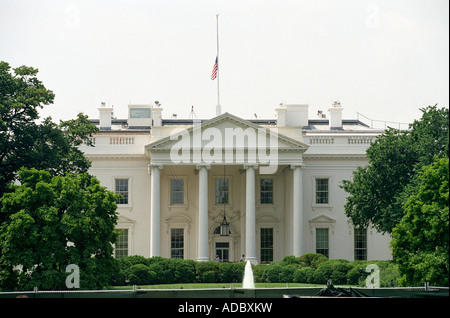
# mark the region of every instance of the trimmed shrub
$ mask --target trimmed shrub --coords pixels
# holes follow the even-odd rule
[[[263,283],[267,281],[267,277],[265,275],[265,269],[270,265],[264,264],[258,264],[260,265],[252,266],[253,270],[254,281],[259,283]]]
[[[228,263],[224,262],[226,263],[220,263],[219,268],[219,278],[220,282],[224,283],[241,282],[243,281],[244,272],[245,268],[245,264],[244,262],[234,263]]]
[[[283,267],[280,263],[272,263],[268,266],[267,266],[264,272],[264,276],[266,277],[267,281],[273,283],[277,283],[279,282],[279,278],[282,271]]]
[[[292,265],[287,265],[283,262],[275,262],[277,263],[273,263],[266,267],[264,274],[268,282],[275,283],[280,283],[293,282],[293,276],[295,272],[298,268],[298,266]]]
[[[279,275],[279,282],[284,283],[293,282],[294,280],[294,274],[295,272],[298,268],[298,266],[292,265],[288,265],[286,266],[282,266],[282,269]]]
[[[296,283],[309,283],[313,274],[314,274],[315,269],[310,267],[304,267],[297,269],[294,273],[293,277],[293,281]]]
[[[131,266],[131,267],[129,271],[130,272],[129,277],[130,284],[135,285],[144,285],[153,284],[156,278],[156,273],[153,273],[155,272],[149,270],[149,267],[143,264],[138,264]]]
[[[215,283],[216,281],[216,273],[213,271],[207,271],[203,273],[201,277],[201,282],[204,283]]]
[[[317,253],[306,253],[299,257],[299,259],[300,263],[305,267],[318,268],[319,265],[324,262],[328,260],[329,259],[325,256],[321,254]]]
[[[196,262],[193,260],[180,260],[176,266],[175,275],[175,282],[178,283],[191,283],[195,281],[196,274],[195,271],[195,266]]]
[[[348,271],[352,269],[353,265],[348,260],[338,259],[334,260],[329,260],[320,264],[315,271],[313,277],[313,282],[319,284],[326,284],[328,280],[331,280],[333,284],[347,284],[347,275]]]
[[[369,273],[365,273],[365,266],[361,266],[358,264],[354,264],[353,268],[347,272],[347,284],[361,286],[361,287],[365,286],[365,280]]]
[[[219,263],[217,262],[212,261],[208,261],[206,262],[197,262],[195,267],[196,273],[196,281],[202,283],[213,283],[218,281]]]
[[[291,265],[301,265],[301,261],[300,258],[296,257],[292,255],[288,256],[285,256],[282,261],[283,263]]]

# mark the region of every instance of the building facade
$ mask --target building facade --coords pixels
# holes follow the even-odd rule
[[[390,237],[379,233],[373,228],[356,228],[343,212],[347,194],[339,187],[343,180],[350,180],[355,169],[368,163],[365,152],[371,141],[384,131],[372,129],[359,120],[342,120],[342,107],[337,102],[328,109],[329,118],[308,119],[308,105],[282,105],[276,109],[276,119],[257,119],[247,120],[225,113],[208,120],[162,118],[162,108],[157,105],[128,105],[128,119],[112,119],[112,108],[102,105],[99,109],[99,120],[92,120],[101,129],[94,137],[95,147],[81,146],[84,153],[92,162],[90,173],[97,177],[103,185],[122,196],[118,203],[119,218],[117,228],[121,231],[115,247],[116,258],[131,255],[177,257],[202,261],[219,259],[223,261],[238,261],[242,258],[256,264],[281,260],[286,255],[299,256],[308,252],[322,253],[329,258],[358,259],[391,259]]]

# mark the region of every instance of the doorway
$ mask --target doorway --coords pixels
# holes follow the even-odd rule
[[[230,260],[229,255],[230,257],[230,246],[229,242],[216,242],[215,245],[215,252],[216,258],[218,257],[221,262],[229,262]]]

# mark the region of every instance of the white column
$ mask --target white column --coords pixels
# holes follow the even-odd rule
[[[197,169],[199,170],[199,196],[198,219],[198,254],[197,261],[209,261],[208,244],[208,174],[207,170],[211,167],[208,165],[197,165]]]
[[[160,249],[160,171],[164,167],[161,165],[149,165],[149,173],[151,173],[151,241],[150,256],[161,256]]]
[[[252,165],[244,165],[244,169],[246,169],[246,234],[246,245],[245,260],[250,262],[257,265],[256,250],[256,228],[255,224],[256,220],[255,215],[255,169],[258,166]]]
[[[293,212],[292,217],[293,229],[292,227],[293,232],[292,239],[293,237],[292,245],[293,255],[297,257],[301,256],[303,253],[303,209],[302,186],[302,176],[301,163],[296,165],[291,165],[291,169],[293,170]]]

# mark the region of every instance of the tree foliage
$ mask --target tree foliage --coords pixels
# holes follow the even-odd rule
[[[423,167],[411,192],[412,194],[404,205],[405,214],[398,225],[394,228],[393,237],[391,244],[405,285],[423,285],[426,281],[433,285],[448,286],[449,268],[449,158],[442,158],[429,165]]]
[[[14,185],[10,192],[4,194],[0,201],[0,213],[4,215],[5,220],[0,226],[0,287],[6,290],[29,290],[36,286],[40,289],[65,289],[66,265],[76,264],[80,270],[80,288],[101,288],[109,283],[115,264],[112,255],[116,234],[114,229],[117,221],[116,203],[118,196],[100,185],[98,180],[85,174],[68,174],[64,176],[51,176],[50,172],[33,169],[20,169],[19,174],[20,185]]]
[[[63,175],[67,173],[85,173],[90,166],[90,162],[77,147],[83,142],[89,143],[89,137],[98,130],[89,121],[86,115],[79,114],[76,120],[62,121],[58,124],[53,123],[50,117],[40,121],[39,112],[44,106],[52,104],[55,96],[53,92],[47,89],[37,77],[38,70],[32,67],[22,66],[12,70],[8,63],[0,61],[0,196],[8,190],[9,184],[16,179],[18,170],[22,167],[48,170],[52,175]]]
[[[439,109],[435,106],[430,106],[422,110],[422,119],[414,121],[409,130],[405,131],[389,128],[373,142],[367,150],[367,156],[370,163],[364,167],[358,167],[353,174],[353,180],[343,180],[342,187],[349,195],[345,207],[345,212],[355,225],[366,227],[371,223],[380,232],[392,233],[393,228],[398,224],[404,214],[403,205],[411,193],[411,184],[421,167],[429,164],[433,161],[435,156],[448,158],[449,150],[448,146],[449,140],[449,110],[444,108]]]

